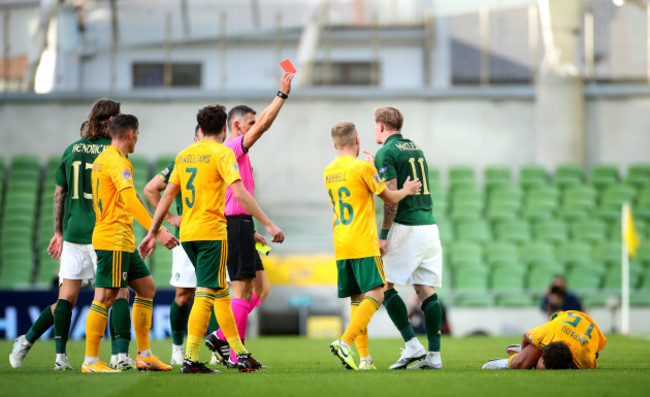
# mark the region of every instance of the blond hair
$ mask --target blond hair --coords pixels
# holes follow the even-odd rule
[[[358,135],[355,125],[351,122],[340,122],[333,126],[331,130],[331,135],[334,142],[337,147],[346,147],[354,145],[355,139]]]
[[[397,131],[401,131],[403,123],[403,117],[399,110],[393,107],[382,107],[374,109],[374,114],[375,122],[384,124],[390,130]]]

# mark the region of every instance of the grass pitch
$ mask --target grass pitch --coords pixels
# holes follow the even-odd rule
[[[650,338],[627,338],[612,334],[599,360],[599,369],[578,371],[481,371],[481,364],[491,358],[505,357],[504,347],[509,344],[519,342],[518,338],[492,337],[442,338],[444,371],[392,371],[385,369],[399,357],[401,340],[370,340],[370,350],[379,371],[347,371],[329,351],[330,340],[312,340],[295,337],[263,337],[247,341],[247,346],[269,369],[253,373],[241,373],[223,368],[220,375],[181,375],[177,366],[171,373],[134,372],[118,374],[81,374],[79,370],[82,362],[85,346],[83,341],[70,341],[68,349],[71,364],[76,368],[76,372],[57,373],[53,371],[54,341],[38,341],[30,351],[21,368],[15,370],[9,366],[8,357],[13,342],[0,341],[0,350],[4,356],[0,363],[0,396],[77,396],[96,397],[117,395],[195,397],[220,395],[237,396],[298,396],[302,397],[381,396],[513,396],[649,396],[648,381],[650,377]],[[171,341],[152,341],[153,352],[167,362],[171,353]],[[106,340],[102,341],[101,359],[108,361],[110,342]],[[202,346],[201,360],[209,361],[209,352]],[[131,355],[135,357],[135,342],[131,342]]]

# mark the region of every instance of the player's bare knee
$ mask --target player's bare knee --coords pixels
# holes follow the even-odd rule
[[[187,306],[191,303],[193,295],[193,294],[192,290],[181,289],[177,289],[176,291],[175,300],[177,305],[181,307]]]

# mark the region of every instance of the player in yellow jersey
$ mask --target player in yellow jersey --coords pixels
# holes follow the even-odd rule
[[[334,247],[338,273],[338,298],[350,297],[352,306],[350,323],[341,338],[330,345],[330,351],[341,360],[342,364],[348,369],[358,369],[351,355],[351,345],[356,341],[361,358],[359,369],[374,369],[374,365],[367,349],[367,326],[376,311],[383,301],[383,287],[386,282],[379,247],[373,195],[377,195],[386,202],[396,204],[406,196],[416,194],[422,185],[418,179],[412,181],[408,177],[402,189],[394,191],[388,189],[371,163],[357,159],[360,149],[360,142],[354,123],[344,122],[335,125],[330,132],[339,156],[324,169],[324,182],[334,211],[333,228]]]
[[[261,368],[261,363],[254,359],[242,344],[232,312],[230,295],[226,280],[228,251],[226,221],[224,214],[226,186],[230,187],[235,198],[244,209],[261,222],[273,237],[272,241],[281,243],[284,239],[283,232],[273,224],[244,187],[238,171],[238,167],[233,151],[222,144],[225,138],[227,113],[222,105],[212,105],[198,111],[197,120],[199,125],[198,142],[183,150],[177,157],[165,191],[156,209],[152,226],[139,248],[141,255],[146,258],[155,248],[155,237],[175,196],[181,191],[183,204],[180,237],[182,245],[196,269],[197,286],[188,324],[188,333],[185,359],[181,369],[181,373],[219,373],[198,362],[200,345],[207,328],[211,311],[214,306],[214,313],[228,342],[237,355],[237,364],[240,372],[253,371]]]
[[[93,204],[96,220],[92,238],[92,243],[97,255],[97,266],[95,295],[86,322],[86,353],[82,369],[84,373],[102,373],[119,372],[108,367],[105,363],[98,360],[99,346],[105,330],[108,317],[108,310],[114,302],[120,289],[129,285],[136,293],[133,309],[133,323],[138,349],[136,367],[141,370],[170,370],[171,366],[163,363],[151,352],[149,340],[155,286],[149,270],[135,250],[135,241],[132,228],[134,218],[146,228],[151,227],[152,220],[143,204],[139,201],[133,183],[133,168],[126,155],[133,152],[138,138],[138,120],[134,115],[120,114],[113,118],[110,125],[111,143],[94,161],[91,177],[93,193]],[[179,244],[178,240],[165,229],[161,229],[158,236],[161,243],[170,249]]]
[[[595,369],[598,356],[608,340],[593,320],[585,313],[578,311],[571,310],[554,313],[546,324],[534,328],[523,335],[522,345],[510,345],[506,350],[512,356],[508,359],[494,359],[487,362],[483,365],[483,369]]]

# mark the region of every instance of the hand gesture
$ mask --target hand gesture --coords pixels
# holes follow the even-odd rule
[[[368,151],[364,150],[362,151],[366,156],[366,161],[367,161],[374,165],[375,163],[375,154],[372,153]]]
[[[271,241],[275,243],[282,243],[284,240],[284,235],[281,229],[271,223],[270,225],[266,227],[267,232],[272,236],[272,240]]]
[[[404,183],[403,188],[403,189],[407,191],[409,195],[413,195],[419,192],[421,187],[422,187],[422,184],[418,178],[416,178],[413,180],[410,179],[410,176],[407,176],[407,178]]]
[[[282,76],[281,80],[281,84],[280,91],[287,95],[289,95],[289,94],[291,90],[291,82],[295,75],[296,74],[290,73],[286,73]]]
[[[63,239],[63,235],[56,232],[50,241],[47,250],[50,258],[54,259],[59,260],[61,255]]]
[[[263,236],[256,232],[254,234],[254,241],[257,242],[262,243],[260,244],[268,245],[267,242],[267,241]]]
[[[385,254],[386,248],[386,240],[379,239],[381,240],[378,241],[379,243],[380,254],[383,256]]]
[[[144,239],[143,239],[138,247],[139,254],[144,261],[148,256],[152,254],[155,249],[156,245],[156,236],[150,232],[148,232]]]
[[[161,227],[159,233],[157,234],[157,238],[166,248],[171,249],[175,247],[180,244],[180,243],[179,239],[169,232],[165,227]]]

